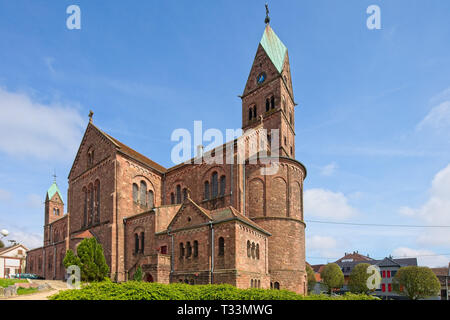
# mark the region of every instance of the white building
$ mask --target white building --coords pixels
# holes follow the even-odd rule
[[[0,278],[9,278],[17,274],[25,272],[26,262],[26,253],[29,249],[20,244],[17,244],[12,246],[0,249]]]

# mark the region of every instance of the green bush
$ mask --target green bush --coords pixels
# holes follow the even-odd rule
[[[72,250],[68,250],[63,261],[65,268],[67,268],[72,265],[76,265],[80,268],[82,281],[101,281],[108,275],[109,269],[104,256],[102,245],[94,238],[83,239],[77,248],[77,255]]]
[[[115,283],[108,281],[84,285],[78,290],[69,290],[63,291],[51,297],[52,300],[376,300],[377,298],[365,295],[348,294],[334,297],[326,295],[317,295],[303,296],[290,291],[284,290],[248,289],[239,289],[233,286],[226,284],[214,285],[162,284],[131,281],[123,283]]]
[[[133,277],[134,282],[135,281],[139,281],[139,282],[143,280],[144,274],[143,274],[141,266],[139,266],[136,271]]]

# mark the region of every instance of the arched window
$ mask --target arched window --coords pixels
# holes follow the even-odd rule
[[[149,190],[148,193],[148,204],[152,209],[154,206],[154,194],[152,190]]]
[[[247,256],[250,257],[251,257],[251,244],[249,240],[247,242]]]
[[[180,204],[181,202],[181,187],[182,186],[178,185],[176,187],[176,196],[177,204]]]
[[[251,248],[251,257],[254,258],[255,258],[255,243],[252,243]]]
[[[252,120],[253,113],[252,112],[252,108],[249,109],[248,119],[249,121]]]
[[[280,284],[277,282],[275,282],[273,286],[274,286],[274,289],[279,290],[280,288]]]
[[[98,180],[96,180],[95,185],[96,193],[95,216],[95,220],[96,222],[100,222],[100,181]]]
[[[198,257],[198,242],[196,239],[194,242],[193,253],[194,257]]]
[[[261,281],[259,280],[257,280],[257,287],[260,288],[261,288]]]
[[[212,187],[212,198],[216,198],[218,194],[218,173],[216,172],[215,171],[212,175],[212,183],[211,181]]]
[[[273,95],[271,98],[271,109],[274,109],[275,107],[275,99]]]
[[[189,258],[192,254],[192,247],[190,242],[187,242],[186,246],[187,254],[186,252],[186,257]]]
[[[256,106],[257,105],[253,106],[253,117],[256,118],[257,116],[257,107]]]
[[[139,237],[137,233],[135,235],[135,249],[134,251],[136,255],[139,251]]]
[[[221,237],[219,239],[219,250],[218,255],[220,256],[224,256],[224,248],[225,250],[224,245],[225,247],[224,239],[225,238]]]
[[[89,206],[88,223],[90,225],[92,225],[93,221],[94,207],[94,189],[92,184],[90,184],[88,188],[89,190]]]
[[[145,182],[146,181],[141,181],[140,184],[140,204],[144,206],[148,205],[147,204],[147,186]]]
[[[188,196],[187,188],[183,188],[183,201],[187,200]]]
[[[254,286],[253,279],[251,279],[251,288],[255,287]]]
[[[53,208],[53,213],[56,217],[56,208]]]
[[[179,244],[180,250],[180,258],[184,257],[185,253],[184,244],[182,243]]]
[[[209,199],[210,191],[209,185],[209,181],[205,181],[204,186],[204,199],[207,200]]]
[[[284,112],[286,112],[286,102],[284,96],[282,96],[282,107]]]
[[[140,252],[143,253],[144,253],[145,243],[145,236],[144,232],[141,232],[140,239],[141,237],[140,241],[141,239],[141,245]]]
[[[87,222],[88,206],[88,196],[87,189],[85,188],[83,188],[84,196],[84,203],[83,220],[83,226],[87,226]]]
[[[260,260],[258,259],[260,259],[260,255],[259,244],[256,244],[256,259]]]
[[[225,194],[226,180],[226,176],[221,176],[220,181],[220,189],[219,194],[220,196],[224,196]]]
[[[173,191],[170,196],[171,196],[171,204],[175,204],[175,197]]]
[[[137,203],[138,202],[139,188],[137,184],[135,183],[133,183],[133,190],[132,188],[133,199],[134,203]]]
[[[266,100],[266,111],[267,113],[270,109],[270,102],[268,98]]]
[[[292,125],[293,122],[292,111],[291,113],[290,111],[289,116],[289,120]]]

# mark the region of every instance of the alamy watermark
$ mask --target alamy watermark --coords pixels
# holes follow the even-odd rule
[[[205,164],[262,164],[261,175],[272,175],[278,173],[279,161],[279,129],[272,129],[269,131],[263,128],[246,130],[245,132],[241,129],[226,129],[225,136],[225,144],[223,132],[218,129],[211,128],[203,132],[203,126],[202,121],[194,121],[194,130],[192,135],[188,129],[180,128],[173,131],[171,137],[171,141],[178,142],[172,149],[171,154],[171,159],[173,163],[197,164],[207,163]],[[196,149],[195,157],[192,155],[193,145]],[[210,143],[204,148],[204,142]],[[211,149],[207,152],[202,151],[205,149]]]
[[[367,8],[366,13],[370,15],[367,19],[366,24],[368,29],[371,30],[377,29],[377,30],[381,29],[381,10],[379,6],[377,5],[371,5]]]
[[[67,268],[66,272],[68,277],[67,278],[67,287],[70,289],[80,289],[81,285],[81,271],[79,266],[75,265],[72,265]]]
[[[380,268],[376,265],[371,265],[367,268],[367,272],[369,275],[369,277],[366,282],[366,285],[369,290],[375,290],[380,288],[381,280]]]

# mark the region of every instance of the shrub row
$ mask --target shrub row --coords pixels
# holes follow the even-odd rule
[[[51,297],[52,300],[375,300],[373,296],[349,294],[342,296],[331,297],[326,295],[317,295],[303,296],[290,291],[284,290],[246,289],[239,289],[228,284],[212,285],[165,284],[138,282],[131,281],[119,284],[106,281],[99,283],[95,283],[84,285],[80,290],[69,290],[63,291]]]

